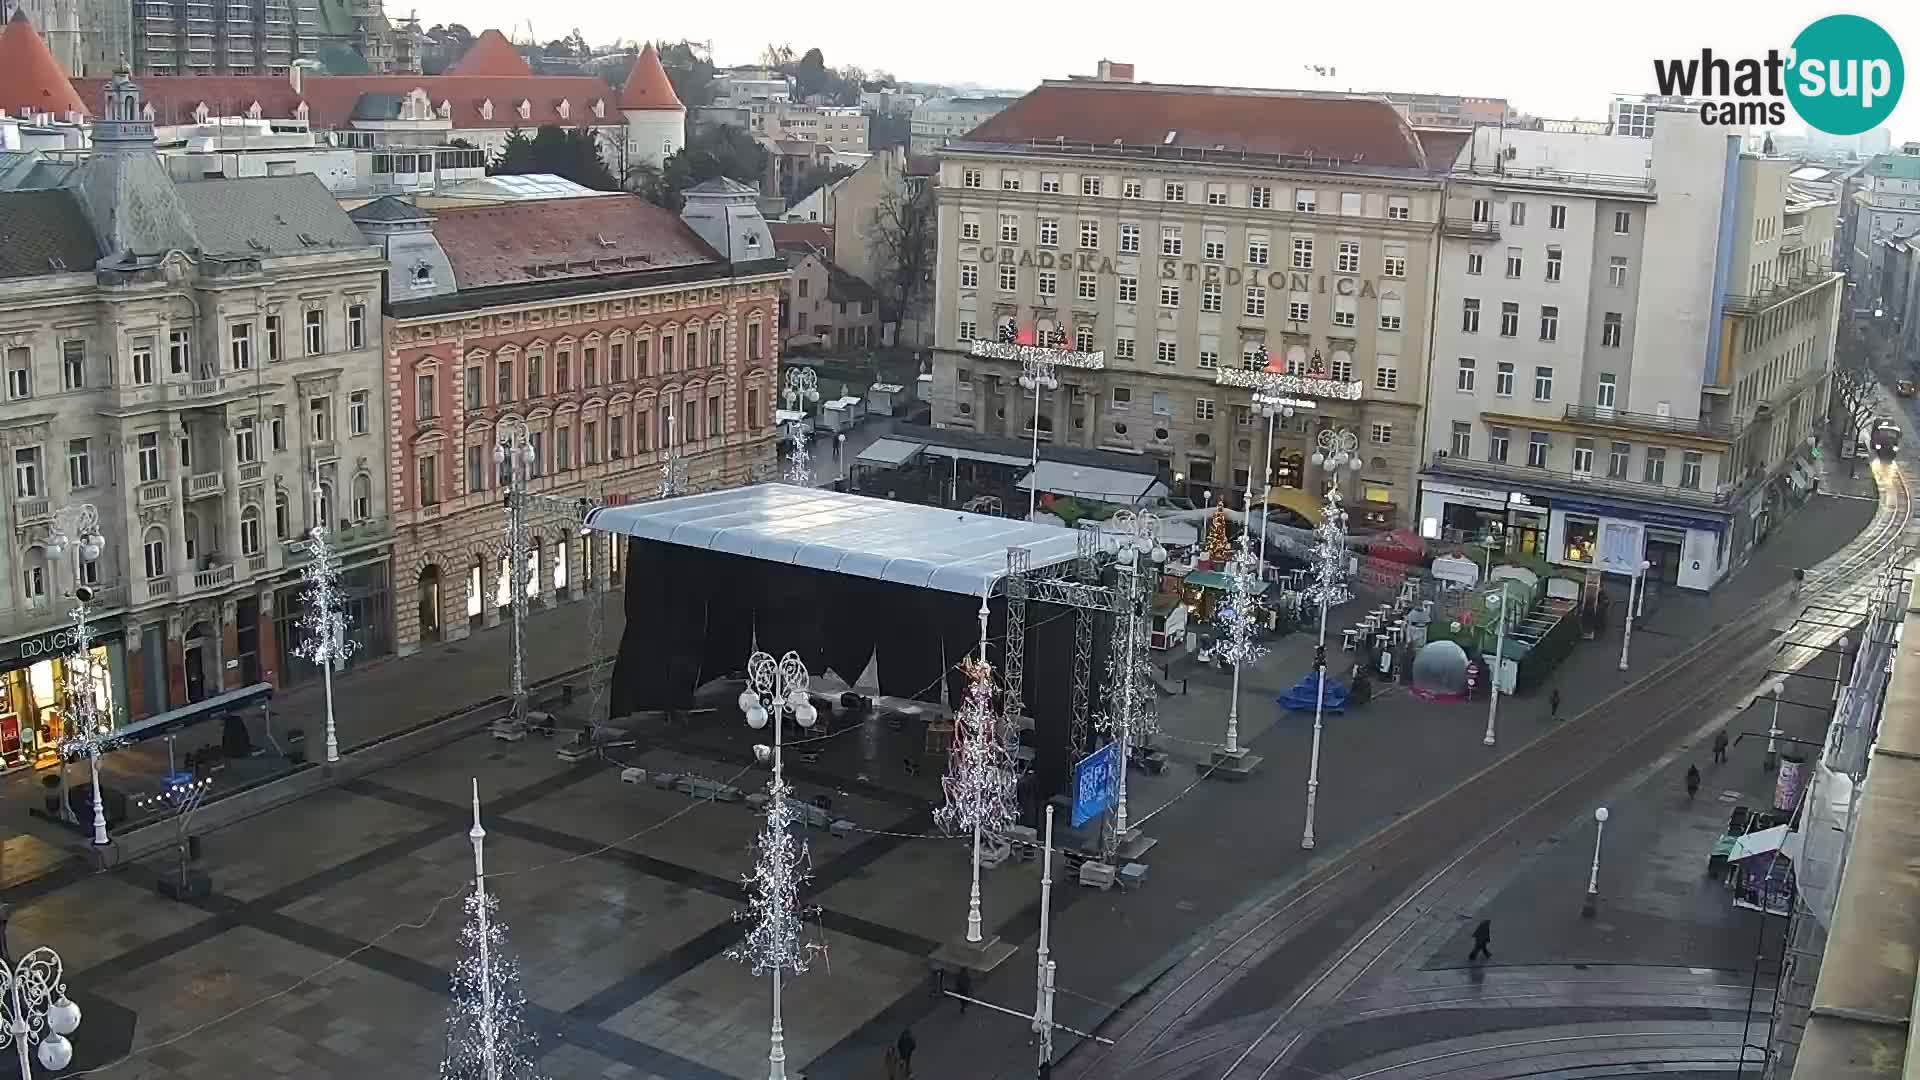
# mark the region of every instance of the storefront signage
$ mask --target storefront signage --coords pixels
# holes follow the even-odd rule
[[[1507,497],[1507,501],[1510,505],[1518,507],[1534,507],[1538,505],[1532,497],[1523,492],[1510,492]]]
[[[1212,283],[1234,286],[1244,283],[1263,284],[1272,290],[1371,298],[1379,296],[1376,280],[1350,275],[1332,275],[1254,267],[1243,268],[1169,259],[1158,259],[1159,280]],[[982,245],[978,251],[978,262],[985,264],[1003,264],[1115,276],[1119,273],[1112,258],[1089,252],[1063,252]]]
[[[1727,522],[1701,518],[1692,518],[1639,508],[1596,504],[1564,499],[1555,499],[1554,508],[1576,513],[1610,517],[1682,529],[1698,529],[1717,532],[1725,528]]]
[[[1261,394],[1277,396],[1288,395],[1303,395],[1325,399],[1357,401],[1363,397],[1364,385],[1361,381],[1339,381],[1311,375],[1299,375],[1261,370],[1223,369],[1216,372],[1216,385],[1250,388]]]
[[[1481,500],[1497,507],[1506,504],[1508,493],[1502,491],[1428,482],[1422,485],[1422,490],[1427,493],[1443,495],[1452,495]]]
[[[976,339],[971,344],[969,355],[982,358],[1080,368],[1104,368],[1104,351],[1077,351]]]
[[[29,637],[0,644],[0,667],[10,667],[33,663],[52,656],[66,653],[73,648],[77,639],[75,628],[69,624]],[[119,619],[114,619],[90,624],[90,636],[94,644],[103,644],[109,639],[119,636],[122,629]]]

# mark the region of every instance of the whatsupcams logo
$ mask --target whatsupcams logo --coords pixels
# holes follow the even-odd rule
[[[1789,51],[1769,50],[1764,58],[1727,59],[1703,48],[1699,57],[1653,61],[1659,95],[1706,98],[1698,110],[1704,124],[1778,127],[1786,124],[1788,103],[1807,126],[1832,135],[1854,135],[1883,124],[1899,101],[1905,79],[1899,46],[1876,22],[1856,15],[1833,15],[1812,23],[1795,38]]]

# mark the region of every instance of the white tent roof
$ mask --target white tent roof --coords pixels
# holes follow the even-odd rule
[[[1736,862],[1752,857],[1782,850],[1788,839],[1788,829],[1785,824],[1746,834],[1737,838],[1727,860]]]
[[[868,446],[857,458],[857,463],[877,465],[897,466],[909,460],[922,451],[922,444],[893,439],[881,438]]]
[[[1075,532],[1066,528],[784,484],[762,484],[662,500],[597,509],[588,516],[588,527],[641,538],[963,595],[985,595],[1005,573],[1007,547],[1027,547],[1034,569],[1067,562],[1078,556]]]
[[[1066,462],[1041,460],[1036,471],[1039,491],[1084,496],[1100,501],[1133,503],[1143,499],[1166,494],[1166,489],[1153,474],[1071,464]],[[1031,474],[1019,480],[1017,487],[1025,491],[1036,477]]]

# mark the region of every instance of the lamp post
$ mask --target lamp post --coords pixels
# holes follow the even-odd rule
[[[669,412],[665,418],[667,426],[667,445],[663,451],[661,463],[662,474],[659,486],[659,497],[664,499],[687,493],[688,487],[688,470],[685,458],[676,436],[676,418]]]
[[[1239,692],[1243,665],[1256,661],[1268,650],[1254,638],[1259,600],[1256,564],[1251,548],[1251,522],[1245,522],[1237,542],[1235,553],[1227,565],[1228,585],[1227,605],[1219,614],[1225,633],[1218,654],[1233,665],[1233,679],[1225,743],[1219,764],[1236,764],[1245,769],[1251,765],[1239,744],[1238,717]],[[1252,477],[1249,473],[1245,496],[1251,506]]]
[[[1778,768],[1778,739],[1784,733],[1779,725],[1781,697],[1787,687],[1784,678],[1777,678],[1770,684],[1769,689],[1772,699],[1772,710],[1764,765],[1765,771],[1772,772]]]
[[[314,470],[313,490],[315,523],[310,531],[309,558],[301,573],[306,588],[300,625],[305,634],[297,653],[322,669],[325,696],[325,760],[329,763],[339,762],[339,752],[331,676],[353,652],[354,644],[346,640],[345,601],[339,590],[340,559],[325,520],[324,495],[317,464]]]
[[[77,1029],[81,1021],[81,1010],[66,995],[61,957],[48,947],[35,948],[15,963],[6,945],[6,924],[10,911],[0,906],[0,988],[0,1011],[4,1011],[5,1028],[0,1030],[0,1048],[10,1043],[16,1051],[20,1080],[30,1080],[33,1060],[36,1056],[45,1070],[57,1072],[71,1064],[73,1045],[66,1037]]]
[[[1496,634],[1496,655],[1489,681],[1490,692],[1487,724],[1482,744],[1490,747],[1496,745],[1496,723],[1498,702],[1500,698],[1504,659],[1504,628],[1506,617],[1504,605],[1505,593],[1504,586],[1500,585],[1494,593],[1486,597],[1485,604],[1494,614]]]
[[[509,512],[507,545],[510,564],[509,585],[511,591],[512,647],[511,687],[513,712],[504,728],[496,724],[496,735],[516,739],[524,733],[528,715],[523,633],[526,613],[527,565],[530,541],[526,519],[527,511],[524,497],[536,463],[536,454],[527,425],[523,419],[516,417],[504,420],[496,427],[495,465],[507,465],[508,488],[505,501]]]
[[[1318,769],[1322,738],[1326,672],[1326,626],[1330,606],[1345,599],[1344,582],[1349,556],[1346,545],[1346,512],[1342,509],[1337,477],[1340,466],[1348,464],[1357,472],[1360,463],[1353,455],[1359,441],[1349,430],[1328,428],[1320,431],[1312,461],[1316,466],[1329,468],[1334,474],[1327,486],[1322,521],[1316,530],[1319,538],[1314,551],[1314,590],[1319,603],[1318,637],[1314,656],[1316,692],[1305,823],[1301,843],[1303,850],[1315,848],[1314,826],[1317,807]]]
[[[106,846],[109,842],[99,767],[101,753],[111,745],[111,716],[102,716],[92,648],[89,605],[95,594],[83,581],[86,566],[101,556],[105,540],[100,532],[98,509],[88,502],[62,507],[54,516],[48,533],[47,554],[54,563],[71,553],[75,606],[70,613],[74,621],[72,643],[63,662],[67,714],[59,750],[63,762],[82,755],[88,759],[91,780],[93,845]],[[73,819],[70,801],[66,805],[67,818]],[[63,785],[63,799],[69,798]]]
[[[1119,717],[1120,762],[1118,768],[1114,823],[1115,845],[1125,845],[1130,831],[1128,816],[1128,775],[1131,752],[1138,729],[1150,722],[1142,709],[1141,670],[1145,665],[1146,628],[1141,623],[1150,616],[1143,610],[1157,585],[1157,574],[1169,555],[1160,541],[1160,521],[1155,515],[1122,510],[1111,517],[1112,529],[1121,536],[1117,557],[1118,578],[1128,607],[1125,623],[1126,638],[1117,660],[1120,666],[1116,690],[1120,700]]]
[[[1258,573],[1261,580],[1265,580],[1266,537],[1270,510],[1266,503],[1272,487],[1271,465],[1273,445],[1277,420],[1282,418],[1291,419],[1295,412],[1294,407],[1281,398],[1267,393],[1256,391],[1252,398],[1254,406],[1267,420],[1266,452],[1261,464],[1261,479],[1262,511],[1258,548]]]
[[[1629,649],[1634,620],[1634,608],[1636,596],[1636,589],[1644,589],[1643,581],[1645,573],[1651,566],[1650,562],[1643,559],[1639,564],[1634,575],[1630,580],[1630,592],[1626,615],[1623,627],[1623,637],[1621,655],[1618,667],[1619,671],[1627,671],[1629,667]]]
[[[1054,363],[1031,354],[1022,360],[1022,373],[1018,381],[1023,389],[1032,391],[1034,403],[1032,419],[1029,516],[1036,512],[1039,481],[1037,474],[1040,408],[1043,391],[1051,391],[1059,386]]]
[[[794,485],[812,487],[813,473],[809,445],[809,423],[806,413],[807,404],[821,400],[817,374],[810,368],[795,367],[788,370],[785,380],[784,399],[790,408],[800,413],[798,419],[790,422],[789,435],[791,445],[787,480]]]
[[[754,652],[748,661],[748,686],[737,699],[749,726],[757,731],[772,723],[771,768],[767,825],[758,866],[750,879],[755,897],[755,927],[747,938],[756,972],[771,971],[772,1004],[768,1080],[786,1080],[785,1053],[781,1006],[781,981],[783,970],[805,971],[807,953],[799,944],[798,914],[795,910],[804,851],[796,853],[788,832],[787,788],[784,780],[782,756],[782,712],[791,710],[795,722],[804,729],[813,727],[818,715],[809,698],[810,673],[796,652],[788,652],[777,662],[766,652]]]
[[[1597,908],[1597,880],[1600,863],[1601,847],[1605,824],[1609,817],[1609,810],[1603,806],[1595,809],[1593,817],[1596,823],[1596,831],[1594,849],[1589,880],[1582,907],[1582,916],[1590,918],[1595,915]]]
[[[1050,802],[1045,806],[1039,930],[1036,962],[1036,1004],[1032,1028],[1039,1037],[1039,1067],[1044,1070],[1050,1066],[1053,1046],[1052,1012],[1054,992],[1054,963],[1050,958],[1049,934],[1052,880],[1051,863],[1055,806]]]

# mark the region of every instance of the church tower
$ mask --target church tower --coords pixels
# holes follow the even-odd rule
[[[626,158],[629,165],[645,164],[657,169],[685,145],[686,109],[676,94],[653,45],[649,42],[636,57],[620,92],[619,106],[626,123]]]

